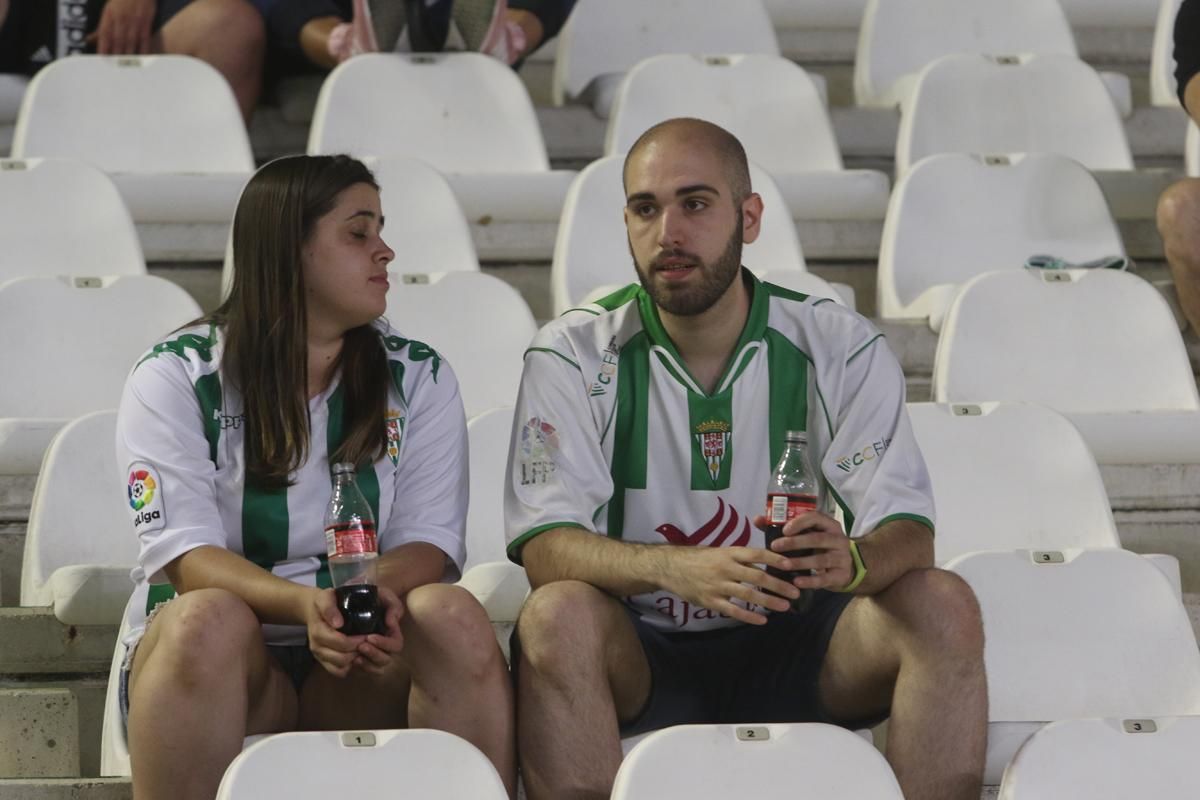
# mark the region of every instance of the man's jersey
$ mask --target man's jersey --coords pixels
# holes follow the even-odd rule
[[[208,545],[227,549],[285,579],[312,586],[331,586],[323,521],[332,491],[329,456],[343,441],[343,392],[339,379],[309,403],[310,439],[307,461],[292,475],[292,485],[278,489],[259,489],[245,484],[244,421],[241,396],[221,372],[222,336],[214,326],[185,329],[152,348],[135,367],[126,384],[117,419],[117,461],[125,470],[129,513],[140,542],[139,564],[131,573],[136,586],[127,614],[132,643],[141,633],[148,612],[175,594],[162,568],[190,550]],[[386,418],[387,452],[370,468],[359,468],[356,481],[374,512],[380,553],[410,542],[428,542],[447,554],[447,580],[455,580],[465,560],[465,521],[468,491],[465,417],[456,379],[449,365],[426,344],[406,339],[380,323],[390,374]],[[263,632],[270,644],[301,643],[307,639],[304,627],[266,625]]]
[[[761,282],[744,272],[752,297],[747,323],[715,391],[707,394],[694,380],[663,327],[652,299],[634,284],[588,307],[571,311],[542,329],[527,352],[510,448],[505,511],[509,557],[520,563],[522,546],[537,534],[556,527],[576,527],[630,542],[694,546],[764,546],[764,535],[751,521],[765,510],[767,486],[789,430],[807,431],[811,463],[818,465],[826,510],[836,501],[851,537],[866,534],[893,519],[909,518],[933,527],[934,511],[931,484],[905,412],[905,382],[899,365],[877,331],[864,318],[826,299],[814,298]],[[648,623],[667,629],[702,630],[735,624],[734,620],[691,605],[669,592],[661,591],[626,598]]]

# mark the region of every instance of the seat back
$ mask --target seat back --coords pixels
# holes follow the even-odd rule
[[[12,154],[16,158],[51,156],[82,160],[108,172],[149,173],[222,173],[253,171],[254,163],[246,130],[230,85],[216,69],[199,59],[178,55],[148,56],[76,56],[53,61],[37,73],[26,92],[14,133]]]
[[[1155,29],[1150,66],[1150,99],[1152,104],[1160,106],[1177,107],[1179,103],[1174,68],[1174,24],[1182,0],[1161,0]]]
[[[378,158],[367,157],[362,160],[370,167],[380,188],[381,208],[386,224],[382,232],[384,240],[395,250],[396,257],[389,265],[389,271],[398,275],[468,270],[477,272],[480,267],[470,230],[460,205],[447,181],[436,169],[417,159],[400,157]],[[234,267],[231,232],[227,241],[221,280],[222,297],[227,297],[232,286]]]
[[[1048,408],[1010,403],[953,404],[913,403],[908,408],[913,430],[930,474],[937,511],[936,560],[940,565],[970,551],[1019,549],[1054,550],[1121,546],[1100,472],[1084,440],[1068,420]]]
[[[1000,4],[993,0],[872,0],[867,5],[860,28],[854,67],[854,90],[857,104],[863,106],[889,106],[901,101],[904,83],[911,87],[912,78],[929,63],[945,55],[960,53],[1003,54],[1020,53],[1077,54],[1073,33],[1057,0],[1008,0]]]
[[[113,565],[131,568],[137,563],[138,541],[131,528],[124,501],[125,491],[115,457],[116,411],[98,411],[73,420],[59,432],[46,454],[35,488],[25,542],[21,576],[21,605],[37,605],[43,587],[57,568],[74,565]]]
[[[924,156],[946,152],[994,153],[1027,152],[1053,152],[1072,157],[1091,170],[1133,170],[1133,162],[1121,118],[1103,81],[1092,67],[1068,55],[945,56],[924,67],[917,80],[916,87],[903,108],[896,149],[896,170],[900,176]]]
[[[559,104],[579,98],[594,80],[627,71],[644,58],[667,53],[759,53],[779,55],[779,47],[771,21],[761,0],[707,0],[701,14],[689,0],[578,0],[558,38],[559,46],[554,68],[552,90],[554,102]]]
[[[0,216],[0,281],[16,277],[82,274],[145,275],[146,269],[140,243],[130,215],[112,181],[101,171],[85,163],[71,160],[34,158],[27,160],[0,159],[0,204],[5,210]]]
[[[850,797],[874,800],[900,800],[903,796],[889,764],[873,746],[853,732],[826,723],[753,725],[681,725],[660,730],[645,737],[624,757],[615,779],[612,800],[714,800],[738,797],[779,797],[781,785],[802,787],[804,797]]]
[[[507,561],[503,511],[505,484],[514,412],[511,405],[488,410],[471,418],[467,424],[470,458],[470,503],[467,519],[467,560],[463,572],[478,564]]]
[[[521,294],[502,280],[480,272],[458,271],[415,276],[393,276],[387,296],[389,321],[405,336],[426,343],[447,359],[455,370],[468,419],[491,408],[515,404],[526,348],[536,332],[536,324]]]
[[[1200,764],[1195,757],[1200,748],[1200,716],[1181,716],[1150,719],[1083,719],[1058,721],[1042,728],[1022,746],[1005,771],[998,795],[999,800],[1059,800],[1070,796],[1093,800],[1125,800],[1132,797],[1190,797],[1200,794]]]
[[[1012,154],[991,156],[945,153],[924,158],[897,182],[889,204],[879,253],[878,308],[884,318],[918,318],[941,313],[956,286],[985,271],[1021,268],[1030,255],[1054,255],[1076,264],[1107,255],[1125,255],[1122,239],[1098,182],[1086,168],[1064,156],[1047,153]]]
[[[369,797],[400,795],[438,800],[502,800],[507,797],[502,781],[489,760],[465,739],[432,728],[401,730],[294,732],[270,736],[247,747],[229,765],[218,789],[217,800],[245,800],[268,797],[287,797],[296,800],[325,800],[346,795],[348,785],[353,787],[352,794]]]
[[[644,131],[658,123],[674,117],[694,117],[708,120],[728,130],[740,140],[749,158],[770,172],[842,169],[842,161],[827,110],[815,85],[803,68],[781,56],[757,54],[745,55],[697,55],[677,54],[651,57],[630,68],[620,85],[607,131],[605,154],[625,154]]]
[[[558,230],[550,276],[554,314],[559,314],[579,303],[596,287],[616,283],[625,284],[636,279],[628,246],[628,238],[622,214],[625,202],[622,178],[623,156],[609,156],[593,162],[576,177],[567,196]],[[743,250],[743,263],[754,269],[805,269],[805,262],[792,218],[778,188],[767,173],[752,163],[750,167],[751,187],[762,197],[764,208],[760,237]]]
[[[542,135],[527,89],[513,70],[498,60],[479,53],[407,54],[366,54],[343,62],[328,75],[321,87],[311,125],[307,151],[311,154],[348,153],[357,156],[403,156],[421,159],[444,173],[511,173],[548,171],[549,163]]]
[[[1135,718],[1200,713],[1200,655],[1187,613],[1164,574],[1144,557],[1119,548],[1038,552],[1025,550],[966,554],[946,565],[969,583],[981,606],[985,635],[985,666],[988,677],[990,722],[1050,721],[1093,717]]]
[[[1173,313],[1158,291],[1143,279],[1124,272],[1102,270],[1018,270],[983,274],[966,283],[952,305],[942,329],[934,362],[933,391],[936,402],[977,402],[982,399],[1040,403],[1065,413],[1120,412],[1200,409],[1195,380]]]
[[[156,276],[132,276],[93,278],[21,278],[0,284],[0,376],[36,375],[36,380],[0,380],[0,417],[67,418],[117,406],[126,377],[140,355],[164,335],[200,315],[200,309],[188,293],[175,284]]]

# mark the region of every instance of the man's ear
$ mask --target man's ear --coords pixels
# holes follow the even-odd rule
[[[743,244],[751,244],[759,237],[761,229],[761,219],[763,211],[763,205],[761,197],[756,193],[751,193],[742,203],[741,207],[743,218]]]

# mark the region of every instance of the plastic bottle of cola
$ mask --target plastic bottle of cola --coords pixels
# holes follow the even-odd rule
[[[379,605],[376,581],[378,555],[375,524],[371,509],[355,481],[355,466],[348,463],[339,463],[332,466],[332,493],[325,520],[325,537],[331,577],[343,622],[340,631],[351,636],[381,631],[383,615]]]
[[[805,432],[787,431],[785,439],[785,449],[776,467],[768,490],[766,515],[769,523],[765,535],[767,547],[782,536],[785,523],[793,518],[818,508],[818,486],[807,457],[807,436]],[[791,602],[791,613],[802,613],[810,607],[815,593],[812,589],[802,589],[799,597]],[[811,569],[786,572],[769,566],[766,571],[773,576],[789,582],[798,575],[811,575]],[[785,553],[791,557],[802,557],[811,555],[814,550],[804,549]]]

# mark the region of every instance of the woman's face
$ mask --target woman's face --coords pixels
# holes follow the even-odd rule
[[[311,234],[302,247],[302,265],[310,330],[317,326],[322,329],[333,329],[340,333],[371,322],[385,312],[388,286],[387,267],[396,254],[381,238],[383,220],[378,191],[368,183],[357,183],[338,194],[333,209],[318,219]]]

